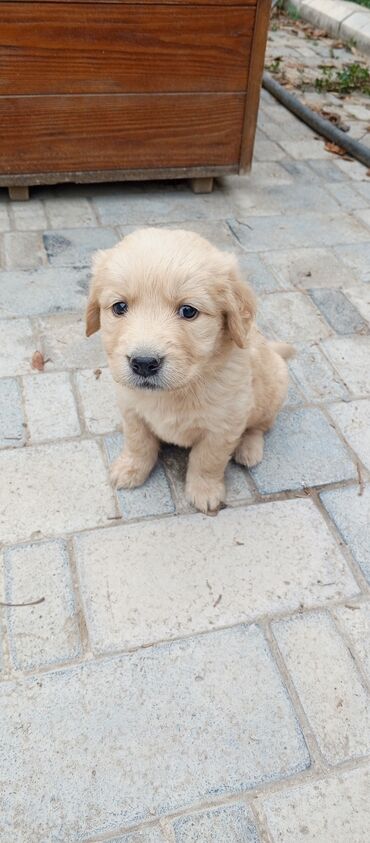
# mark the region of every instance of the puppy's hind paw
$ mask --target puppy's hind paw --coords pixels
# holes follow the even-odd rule
[[[241,440],[239,445],[234,454],[234,460],[238,463],[249,468],[250,468],[260,463],[263,457],[263,435],[262,431],[256,430],[250,430],[245,432]]]
[[[113,463],[110,470],[110,477],[112,485],[117,488],[124,488],[128,489],[140,486],[145,482],[151,470],[151,468],[137,460],[135,460],[128,454],[121,454]]]

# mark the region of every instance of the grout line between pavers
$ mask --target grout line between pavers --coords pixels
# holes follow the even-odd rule
[[[348,545],[342,536],[337,526],[330,516],[321,499],[319,492],[316,492],[312,497],[331,534],[338,544],[356,583],[357,583],[361,594],[365,597],[369,598],[370,594],[370,585],[363,574],[359,564],[355,559]]]
[[[337,632],[344,642],[353,660],[365,691],[368,695],[370,691],[370,680],[363,666],[362,660],[358,653],[355,640],[354,642],[351,636],[347,631],[336,614],[334,609],[330,608],[328,611]],[[352,610],[356,612],[356,609]]]
[[[276,621],[270,617],[260,624],[268,644],[273,660],[276,665],[283,683],[288,693],[294,713],[300,726],[309,754],[311,763],[309,767],[322,772],[326,772],[328,766],[321,752],[313,729],[307,716],[289,671],[272,630],[271,624]],[[325,611],[325,607],[320,607],[321,611]]]

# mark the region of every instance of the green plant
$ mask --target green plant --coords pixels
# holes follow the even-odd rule
[[[315,80],[315,88],[320,92],[335,92],[343,94],[347,94],[353,91],[359,91],[370,96],[370,73],[368,68],[356,63],[345,64],[341,70],[337,70],[333,67],[328,65],[319,67],[322,75]]]
[[[273,73],[277,73],[280,71],[281,67],[281,61],[282,61],[281,57],[275,57],[270,64],[266,65],[266,69],[270,72]]]

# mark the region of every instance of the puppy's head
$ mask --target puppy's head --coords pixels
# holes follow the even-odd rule
[[[236,259],[231,255],[220,251],[198,235],[188,231],[157,229],[142,229],[128,236],[114,248],[94,255],[93,278],[87,307],[86,332],[88,337],[101,327],[103,340],[114,379],[118,382],[135,389],[153,389],[171,390],[180,388],[203,376],[207,368],[233,343],[244,348],[254,313],[254,297],[248,285],[240,280]]]

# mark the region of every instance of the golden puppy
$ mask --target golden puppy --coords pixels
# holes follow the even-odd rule
[[[186,481],[186,498],[202,512],[216,512],[224,497],[224,471],[231,456],[242,465],[253,466],[263,458],[263,433],[270,428],[285,398],[288,382],[287,366],[283,358],[290,357],[291,347],[283,343],[269,343],[258,331],[254,323],[255,299],[250,287],[240,279],[236,257],[220,251],[198,235],[189,231],[148,228],[136,231],[113,248],[95,255],[93,279],[87,309],[87,336],[100,329],[113,377],[117,385],[119,403],[123,414],[125,442],[123,451],[112,467],[112,481],[118,487],[132,488],[144,482],[155,465],[161,441],[191,448]]]

